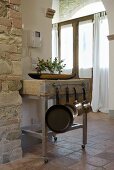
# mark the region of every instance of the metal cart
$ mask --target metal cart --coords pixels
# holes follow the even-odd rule
[[[31,128],[33,129],[29,128],[28,129],[23,127],[22,129],[22,133],[28,135],[38,138],[42,140],[42,156],[44,160],[45,164],[46,163],[48,162],[47,151],[47,139],[48,135],[50,132],[47,127],[45,120],[45,114],[49,107],[48,104],[48,100],[51,99],[55,99],[55,95],[54,90],[55,87],[64,88],[67,86],[71,86],[73,87],[75,86],[76,88],[81,87],[82,89],[82,84],[84,84],[87,92],[88,90],[89,92],[89,81],[87,80],[79,80],[81,81],[73,80],[63,80],[65,81],[59,80],[54,81],[50,80],[42,80],[44,81],[40,82],[40,93],[35,95],[36,94],[31,94],[29,90],[27,93],[27,85],[23,83],[23,88],[22,97],[31,98],[29,99],[34,99],[42,101],[42,103],[44,107],[42,108],[43,110],[41,117],[41,122],[42,126],[41,127],[41,131],[39,132],[38,133],[37,129]],[[83,138],[82,147],[84,150],[86,143],[87,145],[87,114],[85,111],[82,116],[83,119],[83,123],[81,124],[77,123],[73,123],[71,127],[70,126],[69,131],[72,130],[82,128],[83,134]],[[55,133],[51,132],[51,133],[54,138],[54,140],[57,140]],[[30,88],[29,84],[28,87]],[[62,95],[64,95],[63,93]]]

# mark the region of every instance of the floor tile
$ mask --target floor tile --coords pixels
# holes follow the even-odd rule
[[[114,170],[114,161],[105,166],[106,170]]]
[[[101,167],[109,163],[110,163],[110,161],[106,159],[104,159],[97,157],[94,157],[90,158],[87,160],[88,164],[99,167]]]
[[[114,153],[108,152],[105,152],[101,153],[97,155],[96,156],[100,158],[106,159],[112,161],[114,161]]]
[[[68,168],[72,165],[78,162],[79,161],[75,160],[65,157],[60,157],[62,158],[56,159],[53,160],[53,164],[59,167],[64,167]]]
[[[114,170],[114,119],[109,118],[108,114],[100,113],[101,112],[95,113],[89,113],[88,116],[88,141],[84,151],[81,147],[82,143],[82,129],[78,129],[70,131],[65,133],[59,134],[57,134],[57,142],[54,142],[54,140],[48,142],[47,144],[47,148],[48,152],[47,155],[48,159],[48,163],[46,165],[44,162],[44,158],[42,158],[42,144],[35,145],[34,147],[24,150],[23,158],[19,160],[8,163],[3,165],[2,163],[0,166],[0,170]],[[80,124],[82,117],[80,116],[75,119],[75,123],[79,121]]]
[[[106,168],[102,167],[98,167],[94,170],[106,170]]]
[[[93,166],[83,162],[79,162],[81,163],[78,163],[70,167],[69,170],[95,170],[96,167]]]

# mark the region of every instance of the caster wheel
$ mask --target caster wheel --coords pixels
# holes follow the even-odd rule
[[[85,149],[85,145],[83,143],[82,148],[83,149]]]
[[[54,137],[54,142],[58,141],[57,140],[57,137]]]
[[[48,163],[48,159],[44,159],[44,162],[45,164]]]

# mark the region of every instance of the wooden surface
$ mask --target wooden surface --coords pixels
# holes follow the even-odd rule
[[[31,79],[33,80],[23,80],[22,86],[23,85],[21,92],[22,95],[26,95],[39,96],[47,96],[51,97],[55,96],[55,90],[58,86],[61,97],[61,101],[64,100],[65,100],[65,88],[68,87],[69,87],[69,92],[71,100],[74,100],[74,86],[76,89],[76,93],[77,91],[79,101],[83,100],[82,97],[82,86],[84,86],[86,91],[87,99],[88,100],[90,101],[91,96],[90,89],[90,80],[88,79],[77,79],[61,80],[37,80]]]

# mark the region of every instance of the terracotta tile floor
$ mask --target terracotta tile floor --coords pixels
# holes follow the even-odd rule
[[[52,140],[48,144],[48,155],[49,161],[46,165],[41,157],[41,144],[39,144],[31,149],[30,149],[25,153],[24,154],[22,159],[15,161],[11,163],[8,163],[4,165],[0,165],[0,170],[114,170],[114,119],[109,118],[107,114],[99,113],[89,113],[88,116],[88,143],[86,146],[85,150],[82,150],[81,146],[82,142],[82,129],[73,130],[66,133],[57,135],[58,139],[56,143],[55,144]],[[78,117],[78,121],[76,118],[76,122],[80,122],[82,117]]]

